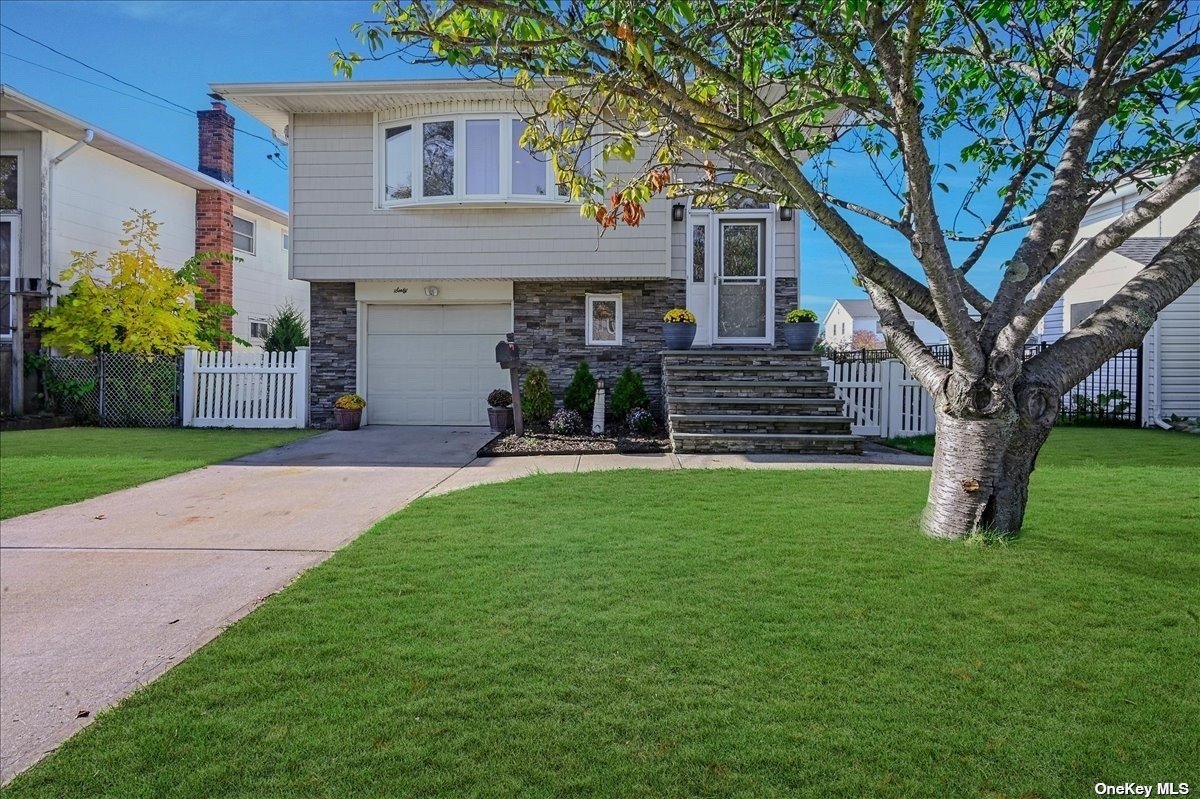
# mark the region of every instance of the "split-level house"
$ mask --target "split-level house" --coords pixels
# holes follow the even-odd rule
[[[488,390],[508,385],[508,375],[495,364],[495,344],[512,333],[523,368],[544,367],[559,401],[578,363],[586,360],[598,378],[611,384],[627,365],[640,373],[656,406],[670,416],[677,446],[712,433],[726,434],[707,443],[717,448],[857,447],[816,359],[782,352],[782,316],[797,303],[798,225],[792,210],[769,206],[722,211],[660,196],[650,201],[640,225],[603,232],[559,186],[549,158],[521,147],[526,95],[484,80],[433,80],[212,85],[212,91],[258,118],[289,145],[292,239],[290,274],[311,284],[311,420],[320,427],[331,423],[332,401],[344,391],[365,395],[367,424],[485,425]],[[663,354],[662,315],[675,306],[687,306],[699,320],[694,355]],[[609,176],[630,165],[605,163]],[[752,412],[777,421],[742,420]],[[664,381],[664,363],[675,377]]]
[[[72,251],[97,251],[100,261],[119,248],[123,223],[138,210],[151,210],[160,224],[160,263],[177,269],[198,252],[232,253],[234,261],[207,264],[216,279],[204,287],[210,299],[232,305],[237,312],[228,327],[238,338],[260,346],[274,309],[289,302],[307,314],[308,284],[287,277],[288,212],[234,187],[234,120],[221,103],[198,113],[198,166],[190,169],[5,85],[0,87],[0,410],[18,412],[32,405],[34,386],[26,378],[22,356],[40,347],[39,333],[28,324],[33,313],[51,303],[66,289],[59,277],[72,260]]]
[[[1140,347],[1139,385],[1135,374],[1120,382],[1134,400],[1134,391],[1142,398],[1136,414],[1141,425],[1148,427],[1172,416],[1200,419],[1200,284],[1194,285],[1160,312]],[[1158,218],[1109,253],[1071,286],[1040,323],[1037,332],[1041,341],[1049,343],[1080,324],[1139,271],[1149,265],[1162,248],[1200,213],[1200,188],[1181,197]],[[1136,204],[1144,192],[1130,182],[1097,198],[1081,222],[1075,246],[1095,235]],[[1111,372],[1129,367],[1114,362],[1106,371]]]

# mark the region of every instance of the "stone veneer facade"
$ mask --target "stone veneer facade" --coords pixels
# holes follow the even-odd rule
[[[661,403],[661,381],[662,317],[666,310],[684,304],[685,286],[683,280],[661,280],[639,281],[519,281],[514,283],[514,333],[523,365],[540,367],[546,370],[555,396],[559,403],[580,361],[586,360],[596,380],[604,380],[610,393],[624,367],[629,365],[642,376],[649,396],[657,409]],[[617,346],[588,346],[585,342],[586,294],[620,294],[622,298],[622,344]]]
[[[579,362],[586,359],[595,378],[605,381],[609,392],[627,364],[640,374],[657,413],[662,408],[662,317],[666,310],[685,305],[686,283],[678,279],[653,280],[569,281],[516,281],[513,285],[514,333],[524,367],[539,366],[547,371],[556,400],[559,404]],[[311,390],[310,425],[323,428],[333,426],[333,402],[336,397],[356,390],[357,312],[354,283],[311,282],[310,287]],[[622,298],[622,344],[618,346],[588,346],[585,342],[586,294],[620,294]],[[796,278],[779,277],[776,284],[776,348],[784,347],[782,324],[787,311],[796,306]]]
[[[357,313],[354,283],[311,282],[310,288],[310,427],[331,428],[334,422],[333,403],[339,395],[356,391]]]

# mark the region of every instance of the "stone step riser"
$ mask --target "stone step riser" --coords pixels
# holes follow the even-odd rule
[[[765,354],[761,356],[715,356],[679,357],[673,356],[665,358],[663,362],[667,368],[691,366],[696,367],[727,366],[731,365],[736,366],[746,365],[751,366],[787,366],[818,369],[823,368],[820,357],[782,357],[775,355]]]
[[[828,372],[823,369],[810,369],[783,367],[748,367],[744,366],[715,368],[714,367],[671,367],[666,370],[666,378],[669,384],[674,381],[706,381],[799,382],[829,382]]]
[[[801,440],[747,439],[723,439],[714,437],[706,439],[684,439],[675,441],[675,452],[682,454],[758,453],[823,454],[861,455],[861,441],[844,441],[832,442],[815,439],[808,441]]]
[[[850,435],[850,425],[844,422],[832,421],[828,423],[821,423],[810,421],[790,421],[762,422],[743,419],[737,422],[672,421],[671,428],[674,433],[699,433],[711,436],[719,436],[723,434],[748,433],[802,435]]]
[[[784,387],[764,387],[749,380],[737,386],[705,385],[693,385],[681,386],[668,384],[668,394],[669,398],[706,399],[753,399],[769,402],[775,399],[796,399],[825,400],[840,404],[840,400],[833,399],[830,387],[815,382],[811,383],[797,382]]]
[[[721,413],[759,415],[778,415],[799,414],[813,416],[843,416],[845,412],[843,402],[822,398],[814,398],[801,404],[779,403],[776,398],[684,397],[673,395],[669,398],[667,405],[669,414]],[[754,399],[752,401],[730,401],[730,400]]]

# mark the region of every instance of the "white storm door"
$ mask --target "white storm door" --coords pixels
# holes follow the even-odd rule
[[[762,218],[725,218],[717,217],[717,246],[715,256],[715,281],[713,295],[714,343],[764,343],[770,341],[770,320],[769,305],[771,298],[767,253],[768,222]]]

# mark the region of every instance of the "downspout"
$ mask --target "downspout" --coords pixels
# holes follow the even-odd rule
[[[1162,392],[1161,369],[1161,352],[1160,321],[1156,320],[1153,327],[1154,358],[1153,356],[1154,368],[1153,380],[1154,388],[1154,400],[1151,418],[1155,425],[1164,430],[1173,430],[1172,426],[1161,418]]]
[[[54,217],[53,194],[53,183],[54,167],[91,142],[94,137],[94,130],[89,128],[84,131],[83,136],[55,158],[51,159],[46,167],[45,200],[46,209],[42,233],[45,243],[40,272],[44,296],[47,302],[51,299],[50,278],[51,268],[50,261],[53,253],[52,222]],[[19,392],[22,404],[24,401],[24,359],[23,344],[13,347],[14,394]],[[14,342],[23,342],[24,313],[23,309],[16,315],[17,323],[14,327]]]

